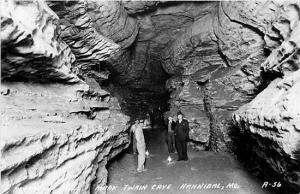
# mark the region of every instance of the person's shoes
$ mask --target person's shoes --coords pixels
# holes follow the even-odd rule
[[[137,169],[137,171],[138,173],[145,172],[149,169]]]
[[[137,169],[138,174],[139,173],[142,172],[142,169]]]
[[[187,161],[188,161],[188,158],[186,158],[182,160]]]
[[[177,161],[182,161],[182,159],[180,158],[178,158]]]

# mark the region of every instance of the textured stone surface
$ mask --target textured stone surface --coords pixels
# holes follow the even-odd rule
[[[92,26],[94,25],[86,13],[81,2],[70,2],[66,4],[59,2],[49,2],[50,6],[59,9],[58,14],[63,17],[59,20],[56,14],[42,1],[3,1],[1,5],[1,47],[2,79],[6,81],[1,83],[1,137],[0,141],[1,159],[1,193],[94,193],[97,185],[105,185],[107,181],[107,173],[106,166],[109,161],[128,146],[129,138],[127,133],[129,117],[122,113],[117,99],[113,97],[99,86],[99,81],[106,79],[105,72],[94,67],[114,54],[120,46],[101,35]],[[77,77],[84,78],[84,82]]]
[[[283,175],[285,181],[296,189],[298,173],[295,168],[299,151],[297,120],[299,111],[295,105],[298,94],[299,44],[299,5],[298,1],[233,1],[211,2],[185,2],[83,1],[47,2],[51,9],[43,2],[24,2],[4,1],[1,12],[2,75],[6,81],[24,81],[47,82],[43,85],[23,83],[7,83],[2,93],[2,100],[6,105],[2,111],[2,115],[7,133],[2,149],[5,160],[1,166],[4,178],[5,192],[30,188],[37,184],[47,188],[46,182],[51,182],[53,192],[59,192],[66,189],[61,183],[66,181],[80,192],[93,191],[95,184],[105,184],[107,174],[105,168],[106,162],[126,146],[128,140],[124,132],[128,118],[121,114],[119,108],[131,116],[144,115],[156,107],[161,113],[166,89],[170,94],[170,110],[164,116],[175,115],[178,110],[183,111],[191,126],[190,139],[199,149],[207,149],[217,151],[229,151],[233,146],[231,134],[232,130],[232,113],[255,98],[250,104],[244,106],[235,114],[234,122],[249,139],[249,155],[260,158],[267,168]],[[50,167],[33,167],[41,161],[50,159],[52,154],[55,158]],[[99,83],[108,86],[119,100],[120,104],[106,91],[99,87]],[[84,173],[67,170],[71,167],[75,169],[87,169]],[[13,153],[25,151],[30,154],[23,157]],[[110,87],[109,81],[127,88],[121,89],[117,86]],[[68,146],[70,150],[60,153],[60,147]],[[81,82],[75,85],[63,85],[71,82]],[[274,94],[274,101],[265,98]],[[88,184],[83,184],[82,178],[86,178]],[[79,178],[72,178],[78,172]],[[276,77],[280,77],[266,87]],[[275,152],[273,157],[267,154]],[[93,143],[95,137],[98,141]]]
[[[178,110],[183,111],[192,126],[192,132],[189,137],[196,142],[201,142],[202,149],[208,148],[214,150],[226,150],[226,143],[230,142],[228,135],[228,124],[232,111],[251,99],[255,95],[255,91],[260,83],[260,73],[259,64],[263,62],[264,56],[263,48],[264,42],[260,34],[250,28],[245,28],[242,24],[232,21],[227,15],[233,6],[243,10],[245,8],[241,4],[239,8],[235,3],[222,2],[214,4],[206,4],[204,13],[198,17],[194,23],[173,43],[171,48],[164,53],[164,63],[163,65],[167,72],[173,75],[172,80],[177,80],[171,88],[169,85],[172,81],[167,82],[167,88],[172,92],[171,97],[171,110],[169,114],[173,114]],[[189,116],[197,114],[197,117]]]
[[[128,74],[133,75],[135,79],[133,84],[135,87],[144,88],[158,92],[163,92],[164,87],[164,83],[168,77],[166,73],[166,69],[162,67],[162,59],[164,50],[168,50],[172,42],[175,41],[178,36],[185,32],[185,29],[193,23],[193,20],[201,14],[206,5],[203,6],[202,4],[189,2],[183,3],[178,3],[174,2],[167,5],[168,6],[163,6],[163,4],[159,4],[156,8],[152,7],[149,12],[149,14],[137,14],[136,16],[139,27],[139,32],[135,44],[132,57],[132,62],[128,72]],[[124,6],[126,7],[135,6],[140,6],[144,8],[151,5],[147,2],[144,6],[142,2],[130,2]]]
[[[278,26],[278,30],[284,39],[279,47],[273,50],[271,54],[268,58],[262,65],[264,71],[269,71],[273,73],[277,73],[285,75],[295,71],[299,69],[299,60],[300,52],[299,54],[300,43],[300,39],[299,35],[300,31],[300,18],[299,20],[300,14],[299,9],[300,5],[295,3],[296,4],[283,4],[283,11],[285,11],[285,15],[284,15],[279,19],[282,19],[273,25]]]
[[[128,145],[127,122],[129,118],[121,113],[117,100],[101,89],[93,90],[85,83],[73,85],[49,84],[3,83],[1,93],[1,104],[5,105],[1,110],[1,155],[1,181],[2,193],[62,193],[66,192],[89,193],[95,185],[105,185],[107,180],[106,163]]]
[[[108,79],[109,71],[102,65],[104,64],[100,62],[106,60],[113,56],[119,50],[120,46],[107,37],[103,36],[96,26],[95,22],[87,10],[87,3],[83,1],[77,2],[75,1],[71,2],[56,1],[52,2],[48,2],[48,4],[56,13],[60,18],[59,23],[61,30],[60,37],[67,43],[76,57],[76,62],[73,66],[73,71],[82,76],[87,77],[93,77],[100,81]]]
[[[298,52],[300,44],[299,29],[300,31],[299,18],[299,4],[289,5],[284,4],[281,8],[287,12],[277,24],[277,26],[289,24],[288,28],[282,28],[283,40],[280,46],[272,51],[270,55],[262,65],[265,72],[277,75],[281,75],[281,77],[276,79],[265,89],[259,94],[250,103],[243,106],[233,114],[233,120],[251,144],[251,147],[247,145],[245,150],[253,156],[253,161],[257,160],[256,164],[265,172],[264,168],[269,168],[278,175],[280,175],[294,190],[299,192],[300,188],[300,162],[299,158],[300,148],[300,108],[299,104],[300,86],[300,79],[299,63],[300,53]]]
[[[132,14],[141,13],[148,11],[150,11],[156,8],[159,2],[157,1],[131,1],[124,0],[126,1],[122,1],[122,4],[126,10],[128,14]]]
[[[111,58],[104,64],[113,72],[113,76],[117,79],[124,85],[128,85],[128,82],[132,81],[136,81],[134,76],[138,73],[129,70],[133,67],[132,62],[132,46],[135,40],[139,30],[137,23],[135,18],[129,17],[127,13],[122,5],[120,1],[85,1],[87,14],[89,15],[94,24],[95,29],[101,34],[110,39],[120,46],[119,51]],[[140,64],[133,68],[141,68],[143,64]]]
[[[233,119],[237,125],[247,137],[249,142],[251,139],[253,142],[250,148],[248,145],[248,153],[254,153],[255,157],[260,159],[254,163],[263,168],[266,166],[269,167],[279,175],[283,177],[285,181],[297,186],[299,191],[300,187],[299,177],[300,175],[299,169],[300,161],[296,159],[296,155],[299,151],[300,137],[300,122],[299,107],[300,83],[299,71],[293,73],[289,76],[282,79],[279,78],[275,80],[250,103],[241,107],[238,111],[234,113]],[[252,161],[249,157],[248,159]]]
[[[1,4],[1,62],[2,72],[1,70],[2,79],[17,79],[21,77],[35,81],[48,81],[46,80],[76,82],[79,80],[76,75],[71,72],[71,64],[74,62],[75,58],[68,46],[59,38],[57,22],[59,17],[42,1],[23,2],[4,0]]]
[[[123,48],[129,47],[135,40],[136,36],[138,32],[138,27],[135,19],[128,16],[128,15],[124,8],[119,1],[86,1],[87,7],[87,11],[90,16],[95,23],[95,28],[105,36],[111,39],[118,44]]]
[[[296,26],[297,9],[287,3],[272,1],[264,2],[260,1],[254,2],[247,1],[243,2],[221,2],[202,4],[201,14],[195,18],[193,23],[186,28],[184,33],[178,36],[168,49],[164,49],[162,66],[172,76],[165,86],[171,92],[170,111],[165,115],[176,114],[177,109],[184,112],[192,127],[191,139],[196,142],[201,142],[200,149],[227,150],[232,144],[230,134],[231,116],[232,112],[255,97],[276,74],[270,76],[261,71],[261,67],[274,66],[274,57],[266,59],[272,50],[277,50],[270,55],[281,55],[280,61],[289,55],[292,57],[297,58],[294,54],[297,50],[295,44],[297,40],[292,40],[285,44],[284,40],[289,38],[291,33],[287,24],[292,20],[288,18],[293,18],[292,25]],[[289,61],[286,65],[281,65],[280,69],[298,69],[297,62]],[[274,67],[271,72],[282,73]],[[291,13],[286,12],[290,8]],[[291,30],[296,33],[296,30]],[[283,42],[282,46],[278,47]]]

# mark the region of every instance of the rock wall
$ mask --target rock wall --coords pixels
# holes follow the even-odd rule
[[[244,2],[221,2],[202,4],[202,14],[195,18],[193,23],[186,30],[182,35],[178,36],[176,41],[171,44],[170,49],[165,49],[163,56],[163,67],[172,76],[167,82],[166,87],[171,94],[170,105],[170,111],[166,115],[175,115],[178,110],[181,110],[189,121],[191,126],[190,138],[199,149],[208,149],[217,151],[234,149],[231,134],[231,116],[234,111],[244,104],[250,101],[277,75],[261,71],[261,64],[265,61],[272,51],[280,45],[288,35],[287,31],[289,28],[285,19],[285,12],[281,4],[276,1],[263,2],[259,1],[255,2],[246,1]]]
[[[95,193],[96,187],[100,185],[105,185],[107,181],[107,173],[106,166],[109,161],[129,145],[129,138],[127,133],[129,117],[122,113],[118,100],[109,93],[101,88],[98,82],[107,78],[102,75],[87,71],[100,62],[106,60],[119,50],[119,45],[98,33],[79,2],[61,5],[57,2],[50,5],[62,8],[59,13],[65,18],[60,18],[42,1],[3,1],[1,5],[1,49],[2,77],[0,102],[1,106],[1,138],[0,142],[1,158],[1,193]],[[73,12],[66,13],[69,7],[73,7]]]
[[[71,72],[71,64],[74,62],[75,58],[68,46],[59,37],[57,24],[58,16],[43,2],[18,2],[6,0],[1,3],[1,63],[2,69],[1,73],[2,79],[18,79],[22,77],[22,79],[38,79],[40,82],[45,81],[52,81],[75,82],[79,81],[76,75]]]
[[[90,193],[98,185],[106,185],[107,175],[105,166],[109,160],[128,146],[129,139],[126,131],[128,127],[127,122],[129,118],[120,113],[118,102],[102,89],[92,90],[88,85],[83,83],[74,85],[50,84],[2,83],[1,104],[5,105],[1,110],[2,129],[1,136],[1,193],[63,193],[67,192],[78,193]]]
[[[231,120],[231,113],[240,106],[253,98],[256,94],[256,90],[261,83],[259,66],[263,61],[265,57],[264,48],[265,43],[261,34],[258,30],[254,30],[241,22],[233,22],[238,19],[236,14],[231,10],[241,10],[246,8],[243,2],[217,2],[213,4],[208,4],[201,10],[205,10],[183,34],[172,44],[171,49],[167,50],[164,55],[164,67],[169,73],[173,75],[168,81],[166,86],[171,93],[170,103],[171,107],[170,111],[165,115],[174,115],[179,110],[181,110],[190,123],[191,130],[190,137],[197,145],[198,149],[209,149],[217,151],[226,150],[231,146],[231,139],[228,134],[228,130]],[[252,16],[243,16],[251,20]]]
[[[246,146],[242,149],[244,153],[249,153],[243,158],[252,164],[251,167],[257,165],[260,172],[269,178],[276,173],[276,177],[282,177],[285,182],[290,183],[287,185],[298,191],[300,190],[300,184],[299,180],[300,172],[300,166],[299,153],[300,149],[299,112],[298,98],[299,92],[299,71],[283,78],[279,78],[275,80],[250,103],[241,107],[239,110],[234,113],[233,118],[236,126],[238,126],[246,141],[242,142]]]
[[[284,192],[299,193],[299,151],[299,129],[298,125],[299,107],[297,101],[299,94],[298,88],[299,50],[299,3],[295,1],[284,2],[274,1],[245,1],[239,2],[228,1],[215,3],[201,4],[201,14],[170,44],[168,48],[163,50],[162,65],[167,73],[173,76],[166,83],[166,87],[170,94],[170,110],[164,116],[175,115],[179,109],[190,123],[190,138],[195,148],[218,151],[228,151],[240,154],[243,160],[257,173],[268,179],[278,181],[280,178],[285,185]]]
[[[190,2],[82,1],[51,2],[35,1],[29,2],[4,0],[1,5],[1,46],[2,80],[5,81],[1,100],[5,105],[1,112],[3,130],[11,132],[2,139],[1,150],[4,157],[1,168],[6,193],[17,191],[26,191],[36,185],[42,187],[41,192],[59,192],[70,189],[80,192],[94,192],[96,184],[105,184],[106,176],[105,166],[108,160],[128,145],[128,138],[125,132],[129,118],[121,113],[121,108],[131,116],[136,113],[145,114],[156,108],[161,112],[166,92],[170,93],[169,110],[164,116],[175,115],[179,109],[189,121],[191,130],[190,137],[192,143],[197,149],[219,151],[233,151],[240,147],[239,141],[235,142],[233,133],[241,133],[249,142],[249,152],[256,158],[265,158],[265,166],[272,171],[283,175],[285,181],[297,190],[299,183],[299,173],[296,169],[299,156],[298,110],[295,106],[298,93],[299,45],[299,3],[295,1],[246,1]],[[111,90],[118,100],[102,88],[99,83],[110,88],[109,82],[116,84]],[[264,98],[276,93],[272,102]],[[16,153],[23,152],[31,153],[23,157]],[[71,167],[79,171],[70,171]],[[41,162],[49,164],[40,166]]]
[[[75,55],[76,57],[76,62],[72,65],[72,70],[83,79],[86,77],[93,77],[99,82],[107,80],[110,73],[107,68],[103,65],[103,61],[107,60],[119,51],[120,45],[117,44],[112,40],[102,35],[96,26],[96,24],[93,19],[90,15],[87,10],[87,4],[83,1],[72,1],[68,2],[60,1],[51,1],[47,2],[50,7],[59,17],[59,26],[61,30],[60,36],[63,41],[65,41]]]
[[[300,17],[300,11],[299,13],[300,3],[288,5],[284,4],[282,8],[286,13],[276,25],[279,26],[280,33],[284,39],[279,47],[273,50],[271,54],[262,65],[263,71],[280,76],[270,83],[270,85],[259,94],[250,103],[243,106],[233,114],[233,120],[240,129],[245,139],[252,144],[248,143],[242,151],[250,153],[245,159],[258,166],[261,171],[266,175],[272,176],[274,173],[278,176],[282,177],[285,182],[294,190],[290,193],[300,192],[300,159],[299,155],[300,151],[300,119],[299,115],[300,109],[299,103],[300,87],[299,80],[300,76],[299,65],[300,54],[299,52],[300,40],[299,33],[300,27],[299,23]]]
[[[129,17],[123,6],[122,6],[120,1],[86,1],[87,12],[90,16],[94,22],[96,30],[105,36],[109,38],[115,42],[120,45],[120,50],[112,57],[107,61],[107,65],[110,66],[112,71],[119,83],[126,85],[130,81],[134,80],[134,76],[138,73],[136,72],[129,72],[129,69],[133,66],[131,65],[132,55],[132,47],[131,47],[135,40],[139,30],[136,20],[133,18]]]

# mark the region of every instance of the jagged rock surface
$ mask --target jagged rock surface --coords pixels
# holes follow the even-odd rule
[[[300,3],[290,5],[282,4],[282,9],[286,11],[286,15],[282,16],[281,21],[278,22],[276,26],[285,26],[280,33],[284,39],[279,47],[273,50],[271,54],[262,65],[263,70],[271,74],[280,75],[280,77],[271,82],[271,84],[258,95],[250,103],[243,106],[233,114],[233,120],[236,126],[238,126],[249,143],[245,143],[252,146],[246,146],[245,152],[252,153],[246,159],[250,160],[259,167],[262,172],[267,175],[271,173],[265,169],[270,169],[270,171],[282,177],[284,181],[288,183],[295,192],[299,192],[300,188],[300,154],[300,108],[299,104],[300,86],[300,73],[299,68],[300,60],[300,55],[299,51],[300,45],[299,29],[300,31],[299,18],[300,14],[299,11]]]
[[[0,142],[1,158],[1,193],[94,193],[98,185],[105,185],[107,180],[106,163],[128,146],[129,138],[127,133],[129,117],[122,113],[117,99],[111,96],[109,92],[102,89],[97,81],[104,79],[102,75],[92,73],[87,75],[76,71],[76,67],[83,72],[100,61],[105,60],[118,50],[119,46],[112,41],[98,34],[91,26],[92,24],[79,3],[70,2],[69,6],[75,6],[73,14],[74,18],[68,16],[64,27],[62,20],[58,21],[57,15],[42,1],[32,1],[28,2],[16,1],[3,1],[1,5],[1,31],[2,67],[1,71],[3,80],[1,87],[1,138]],[[80,29],[85,33],[78,33],[74,35]],[[85,82],[77,77],[83,77]],[[90,64],[84,63],[91,60]],[[67,41],[68,45],[63,40]]]
[[[57,25],[58,17],[44,2],[40,1],[25,2],[19,1],[20,2],[6,0],[1,3],[1,56],[2,54],[1,63],[2,70],[1,73],[2,79],[18,79],[20,78],[41,81],[51,81],[75,82],[79,81],[78,77],[73,73],[71,71],[71,64],[74,62],[75,58],[70,49],[59,37],[58,31],[59,29]]]
[[[105,166],[110,159],[128,146],[127,122],[129,118],[120,113],[118,102],[105,91],[99,88],[91,89],[88,85],[83,83],[74,85],[50,84],[7,83],[2,85],[1,98],[1,104],[5,105],[1,110],[1,118],[3,122],[1,128],[1,185],[2,193],[61,193],[70,192],[75,193],[89,193],[98,185],[105,185],[107,180],[107,174]]]
[[[133,85],[139,88],[147,88],[148,90],[163,93],[164,91],[164,83],[169,76],[167,71],[162,66],[162,59],[164,50],[168,50],[170,45],[176,40],[178,36],[185,32],[186,28],[188,28],[199,15],[206,11],[202,9],[207,6],[197,3],[190,2],[182,3],[176,3],[174,2],[162,7],[159,3],[156,8],[152,7],[150,14],[138,14],[139,12],[135,13],[134,17],[136,18],[139,25],[139,32],[136,40],[132,58],[132,62],[128,72],[128,74],[133,75],[135,79]],[[145,4],[137,2],[129,2],[124,5],[130,13],[135,7],[139,7],[147,12],[147,6],[155,6],[148,3]]]
[[[245,145],[245,152],[249,154],[244,158],[254,165],[259,166],[260,172],[270,176],[272,173],[266,169],[270,169],[278,175],[283,178],[283,180],[289,183],[299,191],[300,187],[300,171],[299,173],[300,165],[299,155],[300,147],[300,132],[299,127],[300,119],[298,101],[298,96],[300,93],[299,70],[291,75],[282,79],[279,78],[275,80],[250,103],[241,107],[238,111],[234,113],[233,119],[235,123],[241,130],[247,141],[242,143]]]
[[[233,18],[236,17],[231,10],[235,7],[235,9],[245,9],[244,3],[226,2],[220,2],[213,4],[208,4],[201,10],[206,10],[173,44],[170,49],[164,53],[164,63],[163,65],[167,72],[173,76],[167,83],[167,87],[171,94],[170,104],[172,109],[166,115],[173,114],[180,109],[185,114],[191,125],[191,129],[190,138],[197,143],[200,149],[223,150],[227,150],[231,143],[231,139],[228,135],[228,129],[232,112],[255,96],[256,90],[261,83],[259,66],[265,58],[263,37],[258,33],[249,27],[244,27],[240,22],[233,22],[229,16]]]
[[[131,1],[124,0],[126,1],[122,1],[122,4],[126,10],[128,14],[132,14],[141,13],[152,10],[152,9],[156,9],[156,8],[159,3],[158,1]]]
[[[169,49],[165,49],[163,56],[163,66],[166,71],[173,76],[167,82],[166,87],[171,93],[171,100],[170,98],[171,110],[165,115],[176,114],[176,111],[180,110],[185,114],[191,125],[191,130],[190,137],[195,143],[200,142],[199,149],[226,150],[232,146],[230,134],[232,112],[255,97],[257,93],[261,91],[274,75],[270,77],[261,72],[261,65],[268,56],[270,52],[276,48],[289,36],[287,22],[284,9],[281,4],[275,1],[269,1],[266,3],[260,1],[254,2],[244,1],[246,2],[220,2],[213,4],[208,4],[202,8],[203,14],[196,18],[192,25],[186,29],[186,32],[179,36]],[[294,48],[287,49],[282,52],[295,52]],[[297,17],[294,13],[287,17]],[[292,68],[291,64],[288,68]],[[281,54],[282,57],[286,55]]]
[[[58,2],[48,2],[49,6],[56,12],[60,19],[59,24],[61,31],[60,37],[67,43],[76,57],[76,63],[72,66],[72,70],[83,77],[91,77],[95,78],[100,82],[108,79],[109,71],[103,65],[101,62],[106,60],[113,56],[115,53],[119,51],[120,46],[108,38],[102,35],[97,29],[96,25],[94,21],[91,17],[87,10],[87,3],[82,1],[78,2],[75,1],[71,2],[56,1]]]
[[[132,57],[132,46],[135,40],[139,30],[136,19],[129,17],[127,13],[124,8],[119,1],[87,1],[87,11],[90,16],[95,23],[96,30],[116,43],[120,45],[120,49],[118,53],[108,60],[106,64],[111,68],[116,80],[117,78],[122,85],[127,85],[129,81],[135,80],[134,79],[135,72],[128,72],[128,69],[132,67],[131,63]]]
[[[105,163],[127,145],[127,137],[124,131],[126,127],[127,118],[114,108],[118,103],[103,103],[114,101],[110,94],[100,89],[98,84],[110,77],[115,83],[132,88],[118,95],[118,86],[114,91],[121,101],[131,113],[144,114],[150,112],[152,106],[161,106],[148,99],[157,97],[157,101],[162,100],[166,91],[164,87],[166,79],[166,88],[170,93],[170,110],[166,115],[175,115],[178,110],[183,111],[191,126],[190,139],[200,149],[207,149],[217,151],[229,151],[233,144],[231,136],[232,128],[231,114],[244,104],[249,102],[275,78],[281,75],[282,79],[277,79],[250,103],[235,113],[234,121],[237,127],[242,128],[254,149],[249,150],[257,158],[267,158],[266,165],[279,174],[294,187],[299,184],[295,178],[300,174],[294,169],[299,153],[297,146],[298,130],[298,109],[291,106],[298,96],[299,42],[299,3],[295,1],[282,2],[274,1],[178,2],[92,1],[47,2],[53,12],[42,2],[16,2],[5,0],[1,7],[2,23],[1,37],[2,49],[2,75],[8,81],[62,82],[59,84],[34,85],[9,83],[6,90],[2,91],[3,99],[6,104],[1,114],[9,121],[5,129],[25,128],[29,130],[11,130],[12,139],[6,137],[2,149],[6,161],[1,165],[6,192],[22,189],[27,190],[35,184],[43,185],[43,177],[57,187],[51,189],[58,192],[67,188],[63,188],[61,182],[51,182],[52,180],[67,181],[81,192],[93,191],[96,184],[105,184]],[[62,154],[66,159],[49,162],[52,166],[44,168],[35,167],[37,161],[47,161],[49,153],[59,158],[59,147],[70,146],[70,158],[67,152]],[[14,160],[10,152],[21,152],[25,149],[34,150],[33,154]],[[70,171],[65,164],[74,162],[75,169],[87,168],[88,174]],[[264,100],[260,100],[274,92],[278,95],[272,107]],[[94,184],[83,185],[73,178],[75,172]],[[112,134],[104,129],[111,129],[115,120],[106,115],[117,118],[122,122]],[[56,177],[55,167],[61,171],[67,179]],[[265,118],[268,109],[273,110],[274,119]],[[45,109],[40,102],[47,103],[56,110]],[[96,147],[91,146],[94,137],[99,140]],[[84,161],[85,166],[77,166],[77,159]],[[264,147],[265,139],[268,144],[276,143],[270,148]],[[17,95],[30,96],[24,99],[24,104]],[[98,93],[88,92],[87,84]],[[65,86],[71,82],[80,82],[80,84]],[[275,152],[274,157],[267,155],[269,151]],[[36,126],[32,126],[32,119],[38,121]],[[107,143],[101,144],[102,138],[107,138]],[[86,123],[79,128],[77,121]],[[283,109],[287,117],[278,112]],[[16,99],[17,104],[12,104],[11,99]],[[29,18],[23,17],[24,10]],[[45,87],[49,92],[41,92]],[[81,82],[77,75],[87,83]],[[66,96],[57,96],[66,92]],[[160,93],[154,97],[151,93]],[[70,103],[62,99],[71,99]],[[97,152],[105,154],[95,156]],[[92,181],[94,175],[99,178]],[[138,91],[139,95],[131,95]],[[46,128],[45,132],[39,129]],[[31,135],[25,134],[34,131]]]

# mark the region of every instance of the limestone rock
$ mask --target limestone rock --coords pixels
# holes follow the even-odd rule
[[[297,25],[299,20],[296,3],[290,2],[289,3],[274,1],[263,2],[259,1],[241,1],[237,2],[226,1],[204,4],[200,4],[202,12],[197,15],[192,23],[164,51],[162,55],[162,65],[166,72],[172,76],[165,86],[171,94],[170,111],[166,115],[175,115],[179,109],[189,115],[202,114],[202,117],[186,116],[192,126],[196,123],[203,123],[193,129],[189,137],[197,143],[197,139],[205,139],[204,145],[207,149],[218,150],[227,150],[232,144],[230,133],[231,114],[241,106],[250,101],[278,74],[284,74],[298,69],[298,63],[299,59],[297,50],[298,46],[298,29]],[[267,72],[262,72],[261,65],[266,71],[278,73],[271,75]],[[272,57],[266,58],[270,55],[275,55]],[[207,136],[208,130],[211,135]]]
[[[173,2],[165,6],[158,4],[156,8],[148,14],[138,15],[137,20],[140,28],[135,47],[136,48],[133,53],[132,66],[130,69],[133,73],[138,67],[138,70],[143,70],[144,74],[133,74],[140,80],[139,83],[147,88],[154,88],[150,83],[163,87],[164,83],[167,78],[169,73],[163,66],[163,60],[165,50],[169,50],[171,43],[175,41],[178,36],[185,32],[186,28],[192,24],[194,19],[200,15],[206,8],[207,4],[203,5],[199,3],[192,2],[178,3]],[[135,6],[138,3],[134,3]],[[130,1],[129,5],[131,5]]]
[[[165,68],[162,68],[162,59],[165,48],[167,51],[170,45],[180,34],[184,33],[186,28],[193,23],[193,20],[197,17],[202,14],[203,8],[209,4],[204,5],[204,6],[199,3],[192,2],[180,3],[172,2],[167,5],[169,6],[161,6],[155,2],[133,2],[122,2],[121,8],[123,5],[127,12],[131,13],[131,10],[138,9],[134,14],[129,16],[129,18],[134,18],[139,27],[139,30],[135,42],[131,46],[131,51],[127,51],[125,50],[119,54],[119,56],[110,63],[114,64],[119,74],[119,82],[134,88],[144,88],[157,93],[164,93],[164,83],[168,76],[165,71]],[[149,6],[150,9],[146,8]]]
[[[284,12],[285,10],[285,15],[282,16],[281,20],[276,23],[276,26],[280,26],[281,34],[284,39],[281,44],[278,48],[274,49],[270,56],[262,65],[263,69],[266,71],[274,72],[285,75],[290,73],[299,69],[300,51],[299,53],[300,43],[300,39],[299,35],[300,31],[300,21],[299,17],[300,15],[299,11],[300,3],[296,4],[287,4],[282,5]]]
[[[129,81],[134,81],[134,75],[127,70],[132,67],[132,56],[131,58],[132,53],[131,49],[133,44],[136,39],[139,29],[135,18],[129,17],[121,2],[117,1],[85,1],[86,11],[94,25],[93,25],[97,32],[110,39],[120,46],[120,47],[116,54],[106,61],[105,65],[110,70],[114,72],[114,76],[121,83],[127,86]]]
[[[52,192],[60,193],[69,189],[82,193],[95,190],[96,184],[105,184],[107,174],[105,166],[108,161],[127,146],[128,138],[126,132],[128,118],[119,112],[121,108],[128,115],[137,117],[150,112],[156,105],[159,114],[167,108],[161,104],[165,99],[166,89],[170,94],[170,109],[164,116],[174,115],[180,109],[190,124],[190,139],[198,148],[219,151],[230,151],[233,143],[230,134],[232,130],[232,113],[239,109],[234,115],[234,122],[248,138],[250,147],[249,153],[278,174],[282,174],[285,181],[295,188],[299,186],[297,166],[299,155],[298,130],[298,107],[292,106],[297,104],[299,72],[299,4],[297,0],[287,1],[160,2],[113,1],[88,1],[46,2],[54,12],[42,1],[35,2],[18,2],[5,0],[1,9],[2,76],[8,81],[44,81],[45,85],[7,82],[1,92],[1,104],[6,104],[0,115],[4,120],[2,128],[9,132],[2,140],[1,149],[4,159],[1,164],[3,178],[4,192],[27,191],[35,187],[39,188],[36,192],[43,193]],[[107,83],[109,75],[117,86],[111,88],[116,98],[98,85],[104,80],[108,89],[112,85]],[[28,13],[28,18],[19,16],[24,12]],[[63,85],[71,82],[80,82],[73,85]],[[275,95],[272,102],[267,96]],[[266,87],[275,77],[279,78]],[[84,81],[80,81],[77,75]]]
[[[299,51],[299,26],[299,2],[297,6],[296,4],[288,5],[284,4],[282,8],[287,10],[285,19],[285,23],[289,23],[289,28],[285,29],[286,34],[280,46],[272,51],[272,52],[262,65],[263,69],[268,73],[280,77],[271,82],[270,85],[259,94],[249,103],[241,107],[233,115],[233,120],[236,126],[238,126],[246,140],[252,143],[246,143],[252,146],[245,146],[244,151],[250,154],[245,159],[254,158],[250,161],[257,165],[262,173],[267,176],[273,173],[282,178],[289,187],[294,190],[290,192],[299,192],[300,188],[300,159],[299,155],[300,151],[300,113],[299,99],[300,91]]]
[[[297,71],[281,79],[279,78],[275,80],[253,100],[250,103],[243,106],[232,116],[235,123],[249,139],[253,140],[252,149],[248,150],[261,160],[265,161],[267,166],[269,167],[286,181],[300,189],[299,175],[300,175],[299,169],[300,159],[296,160],[296,153],[299,152],[300,136],[300,114],[299,116],[300,109],[298,99],[300,92],[300,72]],[[257,164],[263,168],[264,168],[263,163]]]
[[[122,4],[126,10],[127,13],[130,14],[142,13],[152,9],[156,9],[156,7],[159,2],[157,1],[131,1],[124,0],[126,1],[122,1]]]
[[[105,36],[111,39],[115,42],[120,45],[122,49],[129,47],[135,40],[136,36],[138,32],[138,27],[135,19],[128,16],[124,8],[121,4],[121,2],[115,1],[86,1],[87,11],[95,25],[96,30]]]
[[[102,35],[98,29],[94,20],[87,10],[87,3],[83,1],[64,2],[62,1],[51,1],[47,3],[56,13],[60,18],[59,23],[61,30],[61,37],[69,46],[76,57],[76,62],[73,67],[73,71],[82,76],[87,77],[93,77],[100,81],[108,79],[109,72],[105,68],[101,61],[105,61],[117,53],[120,47],[120,46],[110,39]]]
[[[40,82],[51,81],[75,82],[79,81],[78,77],[71,72],[71,64],[74,62],[75,58],[68,46],[59,38],[59,29],[57,25],[58,19],[57,15],[42,1],[36,1],[28,2],[4,0],[1,4],[1,53],[2,79],[19,79],[21,78]]]
[[[173,75],[172,79],[180,80],[171,92],[171,114],[175,114],[173,110],[180,110],[189,114],[196,114],[200,112],[202,116],[196,119],[190,119],[192,126],[198,125],[190,134],[190,138],[197,142],[197,139],[206,140],[201,142],[209,149],[216,150],[227,150],[227,143],[231,141],[228,135],[228,124],[230,120],[232,112],[255,96],[257,89],[261,82],[259,64],[263,62],[264,56],[263,48],[264,42],[262,37],[255,31],[249,28],[245,28],[239,23],[234,22],[226,16],[228,13],[222,8],[225,6],[234,6],[234,1],[227,5],[226,2],[215,4],[208,4],[202,8],[206,11],[197,17],[193,24],[187,28],[185,33],[180,36],[164,54],[164,59],[163,67],[168,73]],[[167,88],[170,88],[170,82],[167,82]],[[190,108],[184,110],[186,106]]]
[[[1,110],[1,120],[3,121],[1,125],[1,179],[2,193],[63,193],[67,192],[78,193],[89,193],[94,187],[93,183],[98,184],[105,185],[107,180],[107,176],[106,169],[102,167],[112,158],[122,150],[128,146],[129,137],[126,131],[128,127],[127,122],[129,118],[121,113],[116,100],[112,96],[107,103],[103,102],[107,98],[107,94],[102,94],[91,89],[84,83],[72,85],[50,84],[4,83],[1,90],[10,92],[2,92],[1,104],[5,105]]]

